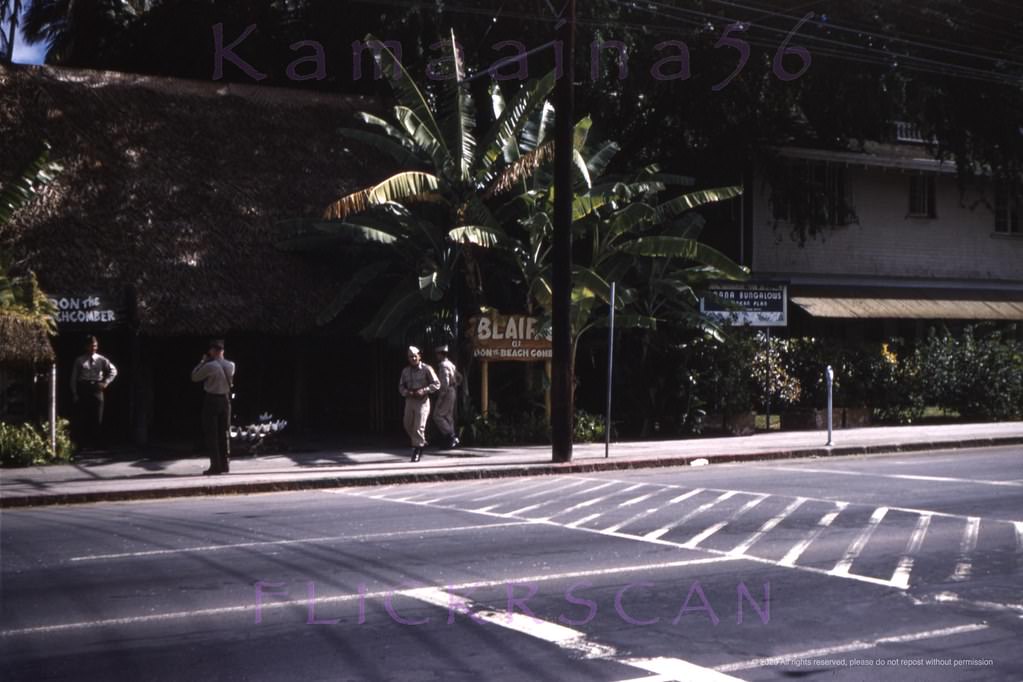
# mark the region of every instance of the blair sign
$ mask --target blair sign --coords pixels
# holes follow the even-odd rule
[[[469,336],[472,343],[474,357],[484,360],[507,361],[533,361],[546,360],[552,357],[551,337],[549,329],[542,332],[537,318],[521,315],[498,315],[472,317],[469,322]]]

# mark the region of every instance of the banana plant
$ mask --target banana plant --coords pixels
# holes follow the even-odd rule
[[[573,239],[576,245],[571,298],[572,356],[574,365],[580,339],[588,331],[605,325],[612,281],[620,284],[615,302],[617,323],[624,328],[656,329],[658,322],[688,325],[718,336],[721,330],[698,315],[698,291],[711,279],[746,279],[748,271],[697,238],[705,222],[693,209],[740,196],[741,187],[727,187],[687,192],[660,202],[659,197],[671,186],[692,186],[692,178],[662,173],[656,164],[624,176],[604,174],[619,147],[613,141],[587,145],[591,122],[585,118],[575,126],[577,173],[573,206]],[[520,192],[494,213],[517,227],[495,232],[482,225],[457,231],[452,237],[512,256],[518,268],[527,309],[549,319],[552,293],[553,183],[550,173],[542,167],[521,182]],[[521,135],[520,148],[543,148],[543,132],[536,136]],[[543,130],[534,124],[525,131]]]
[[[320,249],[327,242],[361,246],[377,259],[355,272],[320,317],[320,323],[329,322],[369,285],[379,289],[382,277],[389,278],[389,295],[363,333],[367,338],[397,338],[429,318],[451,312],[456,277],[463,280],[472,296],[482,300],[483,278],[469,241],[460,238],[466,228],[477,227],[500,235],[502,227],[488,205],[515,184],[510,179],[524,176],[551,155],[552,147],[534,148],[511,159],[506,152],[521,133],[533,111],[544,104],[555,82],[554,72],[525,84],[495,118],[493,125],[477,140],[475,107],[468,88],[464,65],[452,33],[448,58],[435,64],[436,86],[430,91],[418,87],[397,57],[372,35],[365,42],[376,47],[373,55],[390,85],[397,102],[388,120],[364,111],[356,116],[366,127],[341,129],[343,137],[391,158],[400,170],[383,180],[342,197],[327,206],[320,220],[308,222],[281,246],[295,250]]]
[[[13,275],[12,271],[19,270],[10,253],[0,253],[0,311],[21,315],[42,323],[51,335],[56,334],[56,310],[50,300],[39,287],[35,273],[29,270],[20,275]],[[49,146],[44,144],[44,149],[20,176],[6,185],[0,185],[0,228],[10,221],[18,209],[35,197],[42,188],[53,180],[62,167],[49,160]]]

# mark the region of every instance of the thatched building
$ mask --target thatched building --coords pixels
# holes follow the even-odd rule
[[[51,158],[64,168],[57,179],[0,231],[0,240],[37,272],[42,288],[60,303],[60,334],[56,343],[62,388],[85,334],[98,334],[102,351],[116,363],[122,374],[107,396],[111,428],[144,443],[152,432],[161,439],[190,434],[196,422],[198,390],[187,378],[210,336],[227,336],[229,356],[239,362],[237,407],[245,418],[266,410],[300,423],[383,425],[390,410],[393,377],[368,362],[351,363],[353,354],[380,353],[360,343],[342,321],[329,335],[314,321],[345,277],[335,266],[277,249],[285,221],[316,216],[332,200],[385,173],[376,157],[348,148],[336,129],[350,123],[353,112],[375,106],[359,99],[278,89],[47,67],[0,67],[0,139],[4,139],[0,178],[10,178],[36,156],[43,140],[51,146]],[[71,409],[64,396],[61,412]]]

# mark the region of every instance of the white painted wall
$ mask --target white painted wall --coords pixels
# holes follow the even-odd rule
[[[847,189],[860,223],[828,230],[802,247],[790,238],[790,228],[784,221],[775,227],[768,200],[770,189],[758,178],[754,186],[753,273],[776,273],[1010,281],[1023,281],[1023,237],[994,236],[994,212],[984,204],[969,207],[978,197],[975,192],[962,198],[954,175],[938,175],[936,183],[936,219],[908,218],[910,175],[898,170],[860,167],[846,169]]]

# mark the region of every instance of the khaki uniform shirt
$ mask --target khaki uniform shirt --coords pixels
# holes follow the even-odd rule
[[[191,376],[193,382],[202,382],[204,390],[209,394],[230,396],[235,370],[235,363],[224,359],[204,361],[193,369]]]
[[[440,388],[441,384],[433,368],[421,361],[418,367],[406,366],[402,371],[399,384],[399,393],[406,398],[417,400],[426,399],[413,396],[412,392],[421,388],[427,388],[427,393],[434,393]]]

